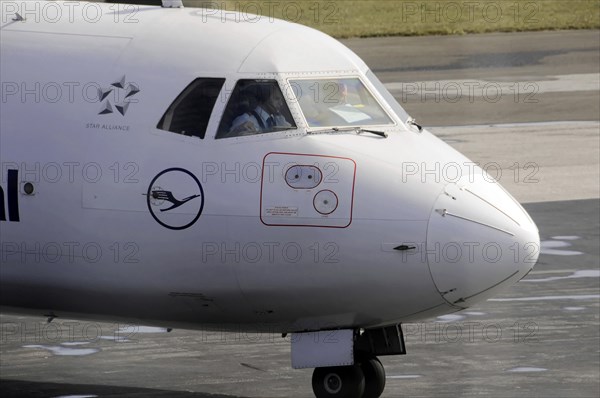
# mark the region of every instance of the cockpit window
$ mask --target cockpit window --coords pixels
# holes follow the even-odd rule
[[[226,138],[282,131],[297,128],[277,81],[273,80],[261,80],[245,79],[238,81],[225,110],[218,130],[216,138]]]
[[[382,125],[394,124],[377,101],[358,78],[329,78],[325,79],[301,79],[289,81],[295,94],[309,127],[331,127]]]
[[[403,122],[406,122],[410,117],[407,113],[379,79],[376,76],[370,69],[366,74],[366,77],[383,98]]]
[[[221,78],[199,78],[190,84],[178,97],[170,106],[158,124],[157,128],[168,131],[185,135],[198,137],[203,139],[215,104],[225,80]]]

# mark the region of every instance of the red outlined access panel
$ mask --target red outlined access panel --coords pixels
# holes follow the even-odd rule
[[[356,166],[354,159],[323,155],[284,153],[273,152],[266,155],[263,160],[261,187],[260,217],[262,222],[268,226],[346,228],[351,224],[352,220]]]

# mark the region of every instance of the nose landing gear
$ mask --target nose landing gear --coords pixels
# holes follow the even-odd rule
[[[393,325],[374,329],[355,329],[323,330],[316,332],[294,333],[292,340],[292,366],[297,369],[304,368],[315,368],[312,378],[313,392],[317,398],[379,398],[383,393],[386,382],[386,377],[384,367],[376,356],[393,355],[404,355],[406,352],[402,330],[400,325]]]
[[[365,378],[365,391],[363,394],[362,398],[379,398],[385,389],[386,377],[385,370],[378,358],[374,356],[366,360],[363,360],[360,365]]]
[[[326,367],[316,368],[313,373],[312,380],[312,384],[314,393],[317,398],[330,398],[334,397],[357,398],[362,398],[365,388],[365,377],[359,365],[352,365],[350,366]]]
[[[317,398],[379,398],[383,392],[385,387],[385,371],[383,366],[377,357],[372,356],[363,360],[356,364],[349,366],[327,367],[316,368],[313,373],[312,384],[314,393]]]

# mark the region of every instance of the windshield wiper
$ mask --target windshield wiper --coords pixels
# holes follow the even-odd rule
[[[422,133],[423,127],[417,123],[415,119],[411,117],[412,118],[407,119],[406,123],[411,126],[414,126],[420,134],[421,131]]]
[[[343,127],[341,128],[335,127],[331,128],[326,128],[324,129],[307,131],[307,134],[311,135],[312,134],[322,134],[330,132],[354,132],[357,134],[365,133],[369,133],[374,134],[383,138],[387,138],[388,134],[382,131],[373,130],[367,129],[360,127]]]
[[[388,136],[388,134],[386,132],[374,130],[359,128],[358,130],[358,134],[362,133],[363,132],[374,134],[383,138],[387,138]]]

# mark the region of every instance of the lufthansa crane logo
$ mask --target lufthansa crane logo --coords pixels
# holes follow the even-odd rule
[[[189,171],[182,168],[171,168],[163,171],[156,175],[150,184],[146,195],[148,208],[152,216],[158,223],[166,228],[177,230],[182,230],[191,227],[199,218],[202,212],[204,204],[204,195],[202,185],[195,175]]]

